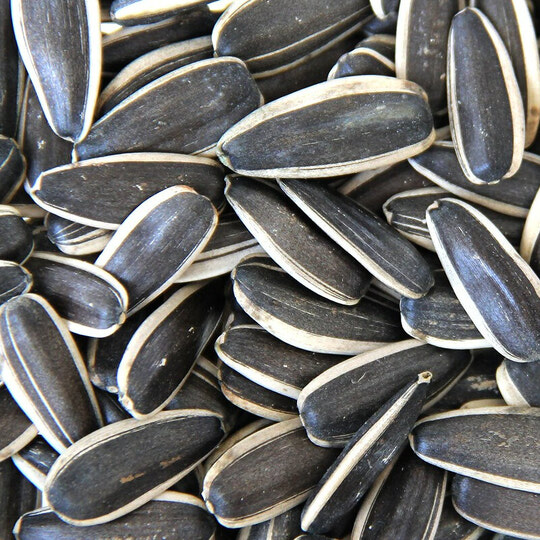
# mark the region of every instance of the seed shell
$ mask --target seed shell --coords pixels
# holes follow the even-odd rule
[[[44,299],[34,294],[26,294],[11,300],[0,308],[0,341],[3,355],[2,378],[12,396],[43,436],[60,453],[75,441],[98,428],[101,420],[98,406],[81,356],[72,337],[64,323]]]
[[[415,298],[425,295],[434,283],[430,268],[415,247],[373,213],[347,197],[322,186],[300,180],[279,181],[279,185],[289,198],[333,240],[359,262],[373,275],[391,289],[404,296]]]
[[[540,407],[540,396],[538,390],[540,386],[540,363],[536,362],[524,364],[513,362],[505,359],[496,371],[496,378],[498,387],[506,403],[511,406],[532,407]]]
[[[418,379],[411,384],[407,384],[394,395],[366,421],[350,440],[336,460],[324,475],[317,487],[307,500],[302,513],[302,530],[313,533],[325,533],[336,527],[348,512],[352,511],[377,477],[391,460],[398,456],[407,440],[407,436],[420,413],[427,391],[426,385],[431,381],[431,373],[425,372],[418,375]]]
[[[455,508],[460,514],[468,520],[490,530],[514,537],[539,540],[540,536],[540,495],[506,488],[459,475],[454,478],[452,486],[452,497]]]
[[[452,504],[451,495],[447,494],[438,526],[433,540],[477,540],[484,537],[485,530],[466,520],[459,515],[455,510]]]
[[[47,474],[59,455],[42,437],[38,436],[12,457],[13,462],[22,474],[39,490],[43,491]]]
[[[240,441],[222,455],[209,470],[204,480],[203,497],[208,508],[224,526],[235,528],[261,523],[281,514],[303,502],[327,468],[337,456],[336,451],[315,446],[308,439],[299,419],[291,419],[262,429]]]
[[[125,220],[95,262],[97,266],[103,268],[117,278],[127,289],[130,302],[128,315],[138,311],[171,285],[205,247],[217,225],[217,212],[209,200],[188,187],[180,186],[173,186],[154,195],[138,206]],[[151,243],[147,242],[148,237],[155,240]]]
[[[52,510],[67,523],[80,526],[98,525],[121,517],[143,505],[185,476],[219,443],[224,434],[220,419],[211,412],[203,410],[163,411],[148,420],[129,419],[101,428],[78,442],[63,452],[48,474],[45,487],[45,494]],[[87,482],[88,477],[95,479],[92,483]]]
[[[515,361],[528,362],[540,359],[540,320],[537,316],[540,309],[540,280],[496,227],[481,213],[466,203],[453,199],[441,199],[427,209],[427,223],[438,255],[456,295],[479,331],[499,353]]]
[[[99,90],[102,57],[99,4],[97,0],[79,0],[68,3],[57,0],[37,5],[27,0],[14,0],[11,5],[13,25],[19,51],[49,124],[57,135],[67,140],[76,142],[84,138],[90,129]],[[50,24],[54,20],[57,24]]]
[[[351,305],[357,304],[369,285],[372,277],[366,272],[361,270],[353,259],[324,235],[279,190],[263,181],[235,176],[227,176],[225,193],[229,203],[248,229],[258,241],[262,247],[284,270],[301,284],[323,297],[340,304]]]
[[[129,25],[143,24],[171,17],[188,8],[208,4],[211,0],[168,0],[156,3],[151,0],[113,0],[111,3],[110,12],[112,20],[120,24]]]
[[[23,263],[28,257],[32,251],[33,247],[33,241],[32,230],[25,222],[17,210],[10,206],[0,205],[0,260],[5,260]]]
[[[149,83],[124,100],[94,124],[86,139],[74,147],[79,159],[83,159],[126,152],[150,151],[154,152],[199,153],[213,150],[221,135],[230,127],[262,104],[260,93],[246,67],[240,60],[230,57],[224,57],[200,61],[177,69]]]
[[[514,175],[520,167],[525,141],[525,120],[521,96],[510,58],[502,39],[486,16],[476,8],[465,8],[454,17],[449,35],[447,77],[450,124],[459,162],[468,180],[473,183],[493,183]]]
[[[0,134],[0,202],[6,203],[10,201],[21,185],[25,177],[26,169],[26,160],[18,145],[14,140]]]
[[[428,148],[435,139],[432,118],[423,92],[416,84],[388,77],[366,75],[332,80],[296,92],[266,105],[241,120],[224,134],[218,144],[217,154],[225,165],[240,174],[272,178],[313,178],[337,176],[395,163],[413,156]],[[374,102],[388,110],[386,115],[378,115]]]
[[[233,291],[236,299],[249,316],[274,336],[288,344],[308,351],[333,354],[355,354],[401,338],[403,334],[394,310],[385,308],[369,299],[365,299],[355,306],[341,306],[320,297],[300,286],[268,258],[253,256],[240,264],[233,272]]]
[[[294,538],[302,532],[300,526],[301,506],[298,506],[268,521],[242,529],[237,536],[237,540],[281,540],[285,538]]]
[[[505,487],[533,492],[540,493],[540,471],[539,462],[540,456],[536,449],[540,424],[540,411],[533,408],[520,408],[499,406],[456,410],[425,417],[419,421],[411,435],[411,446],[418,456],[427,462],[453,472]]]
[[[26,293],[31,289],[33,283],[32,276],[26,269],[17,263],[9,261],[4,261],[0,260],[0,306],[11,299]]]

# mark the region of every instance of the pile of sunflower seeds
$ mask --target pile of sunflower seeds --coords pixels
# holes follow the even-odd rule
[[[540,539],[540,63],[535,25],[540,26],[540,1],[515,0],[0,0],[0,540],[211,540],[371,539],[392,540]]]

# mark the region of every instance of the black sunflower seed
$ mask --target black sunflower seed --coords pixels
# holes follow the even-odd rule
[[[513,406],[519,406],[540,407],[540,396],[538,390],[540,386],[540,362],[535,362],[522,364],[510,361],[505,359],[497,370],[496,377],[498,387],[506,403]]]
[[[164,2],[155,3],[150,0],[113,0],[111,3],[110,12],[112,20],[120,24],[131,25],[142,24],[168,18],[177,14],[185,9],[197,6],[208,4],[211,0],[168,0]]]
[[[471,540],[483,538],[482,533],[485,533],[484,529],[461,517],[455,510],[452,504],[451,495],[447,494],[446,498],[435,535],[433,540]]]
[[[33,282],[32,276],[27,270],[17,263],[9,261],[0,261],[0,305],[15,297],[26,293],[31,289]]]
[[[43,438],[39,436],[23,448],[15,455],[12,458],[13,462],[24,476],[41,491],[43,491],[47,474],[59,455]]]
[[[0,135],[0,202],[6,203],[11,200],[25,178],[26,168],[26,161],[19,147],[15,141],[3,135]]]
[[[8,206],[0,205],[0,260],[5,260],[23,263],[28,257],[32,251],[34,244],[33,239],[32,230],[25,222],[15,208]]]
[[[242,529],[237,536],[237,540],[281,540],[285,538],[294,538],[302,532],[300,526],[301,506],[298,506],[268,521]]]
[[[220,419],[211,412],[203,410],[162,411],[149,420],[125,420],[100,429],[82,439],[62,453],[48,474],[44,492],[53,511],[65,521],[75,525],[95,525],[108,522],[123,516],[154,498],[190,472],[223,438],[223,429]],[[86,480],[89,474],[97,481],[89,484]]]

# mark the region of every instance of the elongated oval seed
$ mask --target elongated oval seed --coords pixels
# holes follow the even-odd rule
[[[203,497],[209,509],[216,517],[220,523],[228,527],[242,527],[263,522],[284,512],[303,502],[337,455],[336,451],[315,446],[309,441],[299,419],[292,419],[262,429],[240,441],[222,455],[209,470],[204,480]]]
[[[510,488],[540,493],[540,471],[537,444],[540,427],[540,411],[533,408],[488,407],[475,409],[463,409],[433,415],[419,421],[411,436],[411,445],[419,457],[432,464],[460,474]]]
[[[220,320],[223,302],[220,287],[220,281],[186,286],[175,293],[152,313],[138,328],[127,345],[118,368],[117,379],[120,403],[134,416],[140,418],[157,412],[165,407],[186,380],[200,354],[213,334]]]
[[[357,504],[386,465],[396,457],[407,441],[407,436],[420,413],[431,377],[430,372],[422,372],[412,384],[407,384],[371,416],[354,435],[333,464],[327,471],[305,504],[302,514],[302,529],[312,533],[325,533],[336,527]]]
[[[459,162],[469,181],[473,183],[492,183],[514,175],[521,163],[525,141],[525,120],[520,92],[508,53],[498,33],[485,15],[475,8],[466,8],[453,18],[448,45],[448,92],[450,124]]]
[[[484,529],[461,517],[455,510],[452,504],[451,497],[448,493],[444,504],[443,509],[434,539],[435,540],[474,540],[480,538],[484,532]]]
[[[392,76],[395,72],[395,65],[392,59],[388,58],[383,54],[372,48],[367,46],[362,46],[362,42],[355,49],[342,55],[330,71],[328,76],[328,80],[350,76],[367,75],[373,75]]]
[[[13,0],[11,7],[14,30],[20,53],[38,96],[50,126],[60,137],[72,141],[78,141],[84,138],[90,129],[99,90],[101,65],[101,41],[99,4],[97,0],[79,0],[68,3],[57,0],[36,6],[31,0]]]
[[[298,399],[298,406],[301,418],[311,440],[318,444],[343,447],[350,438],[372,414],[400,388],[403,380],[412,379],[419,371],[428,370],[433,374],[432,382],[427,390],[427,406],[431,406],[456,382],[469,366],[471,361],[470,354],[464,351],[453,351],[438,349],[415,340],[407,340],[387,345],[344,361],[329,369],[311,381],[302,391]]]
[[[382,76],[360,76],[333,80],[304,89],[279,99],[262,107],[239,122],[225,133],[218,144],[218,155],[225,165],[241,174],[273,178],[310,178],[338,176],[393,163],[416,155],[430,146],[435,137],[431,115],[423,91],[413,83]],[[382,107],[386,112],[382,115],[377,107]]]
[[[540,362],[535,362],[524,364],[513,362],[505,359],[497,370],[496,375],[497,385],[506,403],[512,406],[519,406],[540,407],[540,396],[538,389],[540,386]]]
[[[207,158],[175,154],[153,153],[132,153],[93,159],[59,167],[46,171],[41,175],[32,189],[32,196],[37,203],[48,211],[67,219],[93,227],[116,229],[136,207],[155,194],[170,187],[180,184],[192,188],[198,193],[210,199],[217,208],[223,204],[223,173],[221,167],[214,161]]]
[[[197,153],[211,151],[223,133],[230,127],[261,104],[261,95],[245,66],[240,60],[230,57],[225,57],[196,62],[167,74],[148,84],[124,100],[94,124],[86,139],[74,147],[78,158],[82,159],[125,152],[150,151],[158,152]]]
[[[441,199],[428,208],[427,223],[437,252],[456,295],[479,331],[501,354],[515,361],[527,362],[540,359],[540,320],[537,315],[540,309],[540,280],[500,232],[486,217],[466,203],[453,199]]]
[[[416,298],[425,295],[434,283],[430,268],[415,247],[397,233],[380,218],[351,199],[322,186],[300,180],[278,181],[281,188],[294,203],[328,235],[379,280],[396,292],[404,296]]]
[[[371,280],[371,276],[360,268],[353,258],[323,234],[274,186],[269,185],[264,181],[241,177],[227,176],[226,198],[239,217],[265,250],[286,272],[303,285],[323,297],[338,303],[348,305],[356,304],[364,294]]]
[[[95,525],[108,522],[120,517],[141,506],[185,476],[219,443],[224,435],[220,418],[205,410],[162,411],[149,420],[125,420],[97,430],[63,452],[48,474],[45,487],[45,494],[53,511],[65,521],[74,525]]]
[[[334,354],[352,354],[375,348],[380,345],[397,340],[403,335],[394,310],[384,307],[366,298],[355,306],[339,306],[312,293],[298,284],[268,258],[253,256],[241,263],[233,272],[233,291],[236,299],[248,315],[276,337],[289,344],[309,351]]]
[[[95,262],[97,266],[103,268],[119,279],[126,288],[129,296],[129,314],[140,309],[171,285],[204,248],[211,236],[217,224],[217,214],[215,209],[207,198],[200,195],[190,188],[182,186],[173,186],[149,198],[135,209],[122,224]],[[146,242],[148,238],[154,238],[151,243]]]
[[[77,440],[99,427],[101,419],[98,406],[83,361],[72,337],[64,323],[45,300],[37,295],[27,294],[11,300],[0,308],[0,341],[3,355],[2,378],[13,397],[49,443],[60,452]]]
[[[145,23],[168,18],[187,8],[207,4],[211,0],[168,0],[165,2],[156,3],[151,0],[112,0],[110,11],[112,20],[121,24],[132,25]]]
[[[13,298],[26,293],[31,289],[33,282],[31,274],[22,266],[14,262],[0,260],[0,305]]]
[[[513,537],[528,539],[540,539],[540,495],[506,488],[463,476],[456,475],[452,484],[452,500],[457,511],[468,520],[488,529]]]

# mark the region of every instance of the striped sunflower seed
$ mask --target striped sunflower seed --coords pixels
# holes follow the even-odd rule
[[[275,338],[260,326],[254,324],[231,327],[217,339],[215,347],[219,358],[230,367],[255,383],[274,392],[296,399],[304,387],[314,378],[341,360],[339,356],[314,353],[295,348]]]
[[[203,502],[197,496],[171,491],[167,491],[126,516],[108,523],[89,527],[77,527],[64,522],[49,508],[41,508],[24,514],[16,523],[14,533],[17,539],[37,540],[44,537],[60,539],[85,540],[90,537],[96,540],[104,540],[111,537],[117,540],[128,540],[134,538],[149,538],[156,535],[162,540],[179,540],[183,539],[198,540],[213,540],[216,527],[215,522],[206,510]]]
[[[11,299],[29,292],[33,283],[32,275],[23,267],[17,263],[9,261],[4,261],[0,260],[0,306]]]
[[[510,56],[522,97],[526,122],[525,147],[529,146],[534,140],[537,132],[540,119],[540,61],[536,36],[532,17],[525,0],[472,0],[471,5],[477,8],[485,14],[498,32]]]
[[[283,513],[303,502],[308,496],[310,491],[317,483],[327,468],[337,456],[337,451],[314,446],[308,439],[299,419],[291,419],[262,429],[240,441],[222,455],[209,470],[205,477],[203,491],[203,497],[208,508],[223,526],[235,528],[248,526],[266,521]]]
[[[447,495],[437,529],[435,533],[434,540],[475,540],[482,538],[482,534],[486,532],[484,529],[461,517],[455,510],[452,504],[451,495]]]
[[[298,412],[295,400],[272,391],[258,385],[234,370],[224,364],[220,366],[219,377],[222,392],[228,400],[239,408],[251,413],[251,414],[274,421],[279,421],[288,420],[297,416]]]
[[[139,326],[127,345],[118,368],[117,381],[120,402],[128,412],[137,418],[156,413],[165,407],[186,380],[196,361],[215,331],[220,321],[222,311],[221,282],[214,282],[189,285],[176,292],[161,305]]]
[[[526,219],[520,246],[520,253],[523,257],[530,265],[533,270],[538,274],[540,273],[540,195],[537,193],[533,201]],[[540,194],[540,188],[538,192]]]
[[[314,178],[344,175],[397,162],[413,156],[428,148],[435,139],[432,119],[423,90],[413,83],[388,77],[366,75],[333,80],[304,89],[279,99],[262,107],[241,120],[224,134],[218,144],[217,154],[225,165],[240,174],[273,178]],[[377,107],[384,107],[386,115],[379,115]]]
[[[432,381],[427,390],[426,409],[434,403],[452,387],[470,365],[471,360],[469,352],[438,349],[415,340],[407,340],[387,345],[344,361],[329,369],[311,381],[301,392],[298,401],[300,416],[311,440],[317,444],[327,446],[344,446],[365,421],[395,393],[400,389],[403,380],[410,380],[419,372],[429,370],[432,374]]]
[[[26,294],[9,301],[0,308],[0,343],[3,356],[2,379],[15,400],[37,428],[41,435],[60,453],[75,441],[98,428],[101,421],[98,405],[89,380],[84,362],[65,324],[46,301],[37,295]]]
[[[406,449],[397,461],[388,466],[377,479],[363,501],[354,525],[351,540],[367,540],[374,539],[407,538],[433,538],[438,528],[444,504],[447,480],[447,473],[418,459],[410,449]]]
[[[377,477],[389,462],[395,458],[406,443],[407,436],[420,413],[431,377],[431,373],[425,372],[418,375],[418,379],[411,384],[407,384],[371,416],[361,427],[347,444],[337,459],[327,471],[305,504],[302,514],[301,529],[313,533],[324,533],[331,530],[352,511]]]
[[[33,2],[26,0],[14,0],[11,4],[11,9],[14,29],[19,51],[49,124],[57,135],[67,140],[76,142],[82,140],[90,130],[99,91],[102,56],[99,4],[97,0],[79,0],[68,3],[57,1],[49,2],[35,6]]]
[[[33,292],[42,296],[54,306],[57,312],[65,321],[69,330],[74,333],[94,337],[105,337],[114,333],[124,321],[128,303],[128,296],[124,287],[109,273],[90,263],[66,256],[43,252],[35,252],[26,264],[26,268],[33,274]]]
[[[13,207],[5,205],[0,205],[0,260],[5,260],[23,263],[30,255],[33,249],[34,245],[32,230],[25,222],[18,211]]]
[[[540,280],[495,226],[482,214],[466,203],[453,199],[440,199],[427,210],[427,222],[434,245],[456,295],[479,331],[497,351],[511,360],[523,362],[538,360],[540,356],[540,321],[537,316],[540,309]]]
[[[110,9],[111,19],[116,22],[123,25],[133,25],[149,23],[168,18],[177,15],[185,9],[208,4],[212,0],[167,0],[163,2],[156,3],[151,0],[112,0]]]
[[[302,532],[300,526],[301,506],[298,506],[266,522],[248,527],[242,529],[237,536],[237,540],[280,540],[286,538],[294,538]]]
[[[17,404],[12,398],[6,387],[2,386],[0,389],[0,462],[1,462],[11,457],[18,452],[33,440],[37,435],[37,429],[26,416]]]
[[[42,437],[38,436],[12,457],[13,462],[19,470],[38,490],[43,491],[47,474],[59,456],[59,453],[54,450]]]
[[[132,211],[150,197],[165,189],[181,184],[208,198],[217,208],[223,205],[223,171],[215,161],[207,158],[186,155],[157,153],[131,153],[97,158],[55,168],[44,172],[32,188],[31,195],[37,203],[46,210],[69,220],[93,227],[109,229],[117,229]]]
[[[261,105],[263,99],[244,63],[232,56],[200,61],[177,69],[149,83],[121,102],[93,125],[86,139],[75,146],[76,155],[81,159],[126,152],[152,151],[157,152],[190,153],[211,152],[224,132],[246,115]]]
[[[265,251],[292,277],[315,293],[334,302],[347,305],[356,305],[367,289],[372,278],[366,271],[362,271],[352,257],[338,247],[313,225],[276,187],[263,181],[236,176],[228,176],[226,180],[227,186],[225,192],[228,202]]]
[[[369,299],[365,299],[355,306],[340,306],[309,291],[298,284],[268,258],[256,256],[252,256],[241,263],[232,273],[234,294],[237,301],[249,316],[274,336],[288,344],[308,351],[333,354],[355,354],[401,338],[403,333],[394,309],[385,308]]]
[[[463,517],[484,528],[516,538],[539,540],[540,536],[540,494],[510,489],[458,475],[454,479],[452,486],[452,497],[455,508]]]
[[[539,455],[536,442],[540,428],[540,411],[533,408],[498,407],[463,409],[437,414],[424,418],[417,423],[411,435],[411,445],[419,457],[428,462],[453,472],[508,488],[540,493],[540,480]]]
[[[470,349],[485,348],[490,346],[489,342],[483,338],[456,296],[443,270],[434,271],[435,279],[435,285],[425,297],[418,299],[402,298],[400,303],[401,319],[403,327],[410,336],[435,346],[453,349]]]
[[[518,171],[522,160],[525,141],[525,120],[520,91],[508,52],[501,38],[488,18],[476,8],[466,8],[458,13],[453,19],[449,36],[447,78],[450,124],[458,158],[464,174],[471,183],[493,183],[512,176]],[[498,106],[492,107],[494,94]],[[488,84],[489,92],[484,91]]]
[[[15,141],[3,135],[0,135],[0,201],[6,203],[11,200],[21,185],[25,177],[26,169],[26,160],[21,150]]]
[[[416,248],[378,217],[348,197],[316,184],[298,180],[279,181],[279,185],[288,197],[333,240],[367,269],[375,277],[397,293],[408,297],[417,298],[425,295],[433,285],[433,276],[429,267]]]
[[[218,445],[224,434],[220,418],[206,410],[162,411],[149,420],[125,420],[100,429],[82,439],[63,452],[51,469],[47,477],[44,493],[52,510],[67,523],[86,526],[106,523],[123,516],[136,509],[164,491],[187,474]],[[86,481],[88,477],[95,479],[91,484]]]
[[[432,147],[423,153],[410,159],[410,163],[417,171],[442,188],[463,199],[501,213],[512,216],[526,218],[535,196],[540,186],[540,156],[526,152],[520,168],[513,177],[502,183],[490,185],[479,185],[469,182],[463,173],[451,142],[436,142]]]
[[[181,273],[205,247],[217,225],[217,212],[209,200],[188,187],[182,186],[173,186],[154,195],[138,206],[125,220],[95,262],[97,266],[103,268],[117,278],[127,289],[130,303],[128,314],[138,311],[174,283]],[[147,242],[147,238],[154,238],[152,243]]]
[[[496,378],[498,387],[506,403],[511,406],[532,407],[540,407],[540,397],[538,391],[540,384],[540,363],[536,362],[524,364],[521,364],[505,359],[496,371]]]

